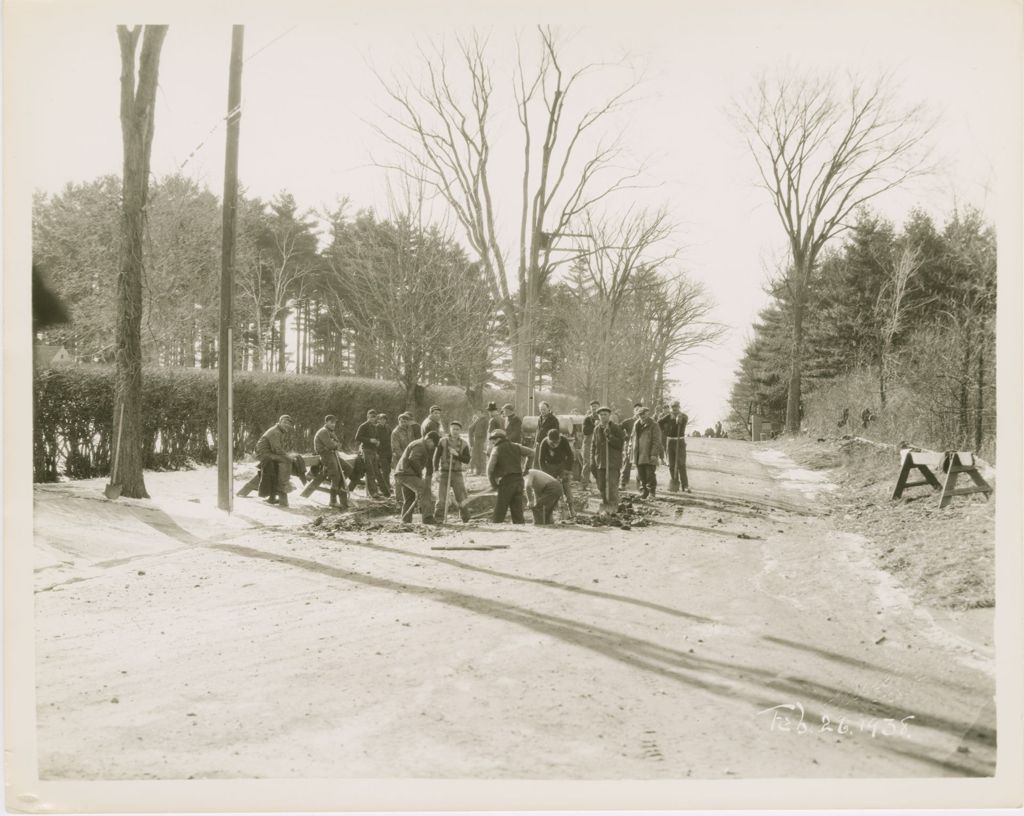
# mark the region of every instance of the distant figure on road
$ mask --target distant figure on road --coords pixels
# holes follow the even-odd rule
[[[314,453],[320,457],[321,468],[330,480],[330,497],[329,506],[334,507],[339,506],[339,493],[342,494],[340,506],[345,507],[347,503],[347,495],[344,489],[344,476],[338,456],[341,446],[335,433],[336,423],[336,417],[330,414],[325,417],[323,426],[316,433],[314,439]]]
[[[409,443],[399,460],[395,477],[397,483],[401,489],[402,497],[402,522],[412,523],[414,508],[418,505],[423,523],[431,525],[435,522],[429,484],[431,476],[432,456],[439,439],[438,433],[431,431],[422,438]]]
[[[510,513],[514,524],[525,524],[522,504],[523,498],[523,479],[522,460],[524,456],[532,456],[534,450],[509,440],[504,430],[492,431],[491,438],[493,445],[488,464],[488,478],[491,486],[497,490],[497,498],[492,519],[496,523],[504,522],[506,512]]]
[[[460,435],[462,429],[461,422],[453,419],[449,425],[449,431],[447,437],[442,437],[433,454],[433,471],[438,474],[438,494],[434,512],[435,519],[443,514],[448,500],[449,488],[453,492],[456,506],[463,522],[469,521],[469,510],[466,505],[467,495],[462,467],[470,462],[471,454],[471,447]]]
[[[292,460],[288,450],[294,423],[289,415],[281,415],[277,423],[266,430],[256,443],[255,454],[260,463],[261,477],[259,489],[259,496],[266,496],[268,503],[288,507],[287,493],[290,486],[290,478],[292,467]]]
[[[673,401],[671,405],[671,412],[661,420],[660,427],[664,435],[667,452],[669,472],[669,490],[673,492],[681,490],[686,492],[690,492],[686,467],[686,445],[685,440],[688,415],[680,410],[680,401]]]
[[[660,430],[657,423],[650,417],[646,407],[642,407],[638,418],[633,427],[630,444],[630,456],[637,469],[641,484],[641,498],[654,497],[656,492],[656,466],[663,449]]]
[[[590,477],[592,466],[592,451],[593,435],[597,419],[598,410],[600,403],[593,399],[590,403],[590,412],[584,417],[582,425],[583,443],[583,466],[581,476],[581,483],[584,488],[589,487]]]
[[[618,508],[618,484],[622,463],[623,449],[625,441],[622,427],[611,421],[611,409],[602,405],[597,412],[597,418],[592,437],[591,463],[602,499],[601,511],[610,514],[616,513]]]
[[[563,497],[562,484],[559,480],[539,469],[532,468],[527,471],[524,481],[524,488],[529,507],[531,508],[535,525],[548,525],[553,523],[553,509]]]

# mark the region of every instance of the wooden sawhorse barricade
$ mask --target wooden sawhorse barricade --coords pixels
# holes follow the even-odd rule
[[[318,468],[316,473],[311,475],[311,477],[299,495],[309,498],[317,489],[330,494],[330,487],[322,484],[328,476],[323,468]],[[339,457],[341,462],[343,476],[346,481],[350,479],[355,466],[355,456],[342,453]],[[258,488],[261,474],[258,472],[235,493],[239,497],[245,497]],[[320,455],[303,455],[303,461],[307,471],[320,465]],[[347,505],[347,493],[341,493],[339,497],[344,509]]]
[[[927,485],[940,492],[939,508],[946,508],[955,496],[982,492],[986,499],[994,491],[977,470],[973,453],[961,451],[940,452],[905,449],[903,453],[903,463],[892,496],[892,500],[899,499],[906,488]],[[973,482],[973,486],[957,488],[956,484],[960,474],[967,474]],[[924,478],[917,481],[908,481],[911,470],[917,470]],[[934,471],[941,471],[945,473],[945,482],[941,484]]]

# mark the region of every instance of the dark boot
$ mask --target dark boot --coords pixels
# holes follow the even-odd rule
[[[286,493],[281,493],[279,497],[278,502],[279,506],[284,507],[288,507],[289,505],[288,498]]]
[[[265,503],[272,504],[278,504],[278,500],[276,492],[271,492],[267,498]]]
[[[469,522],[471,518],[469,509],[466,506],[460,507],[460,517],[463,522]]]
[[[338,494],[336,490],[331,490],[330,495],[329,506],[334,507],[338,506]]]

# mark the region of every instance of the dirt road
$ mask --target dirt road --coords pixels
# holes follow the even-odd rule
[[[837,532],[814,499],[831,485],[765,447],[727,440],[694,440],[689,450],[694,493],[680,500],[657,500],[657,524],[627,531],[610,528],[454,525],[443,535],[356,533],[317,538],[303,527],[312,510],[284,512],[242,499],[230,521],[213,510],[211,471],[148,476],[153,502],[103,501],[101,482],[36,488],[36,591],[39,754],[41,778],[408,777],[617,778],[903,777],[992,774],[995,720],[991,648],[943,629],[865,558],[859,539]]]

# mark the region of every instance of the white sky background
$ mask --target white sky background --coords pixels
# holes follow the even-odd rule
[[[756,168],[728,111],[731,101],[750,89],[761,71],[785,67],[814,73],[851,70],[869,76],[893,70],[907,105],[925,101],[942,117],[932,138],[943,172],[876,201],[879,209],[899,222],[913,205],[923,206],[941,223],[956,202],[975,204],[996,220],[1004,166],[1012,166],[1016,144],[1002,123],[1021,103],[1013,94],[1019,74],[1020,4],[1000,0],[904,2],[763,2],[584,4],[520,4],[499,13],[456,13],[454,5],[433,2],[429,9],[390,4],[380,13],[367,6],[289,7],[287,11],[227,15],[221,6],[187,7],[143,21],[172,23],[162,54],[152,168],[157,177],[178,169],[197,145],[205,143],[183,170],[220,196],[223,184],[224,128],[210,132],[225,114],[231,21],[247,23],[241,130],[240,178],[250,194],[267,198],[286,188],[302,207],[321,207],[347,195],[355,208],[385,206],[384,174],[369,159],[388,155],[370,127],[382,96],[367,63],[383,71],[418,70],[417,44],[477,24],[491,32],[496,103],[506,102],[491,138],[513,158],[522,145],[511,105],[511,48],[516,30],[531,44],[536,21],[557,24],[568,39],[565,62],[617,61],[626,54],[646,75],[624,120],[624,141],[635,160],[646,160],[645,180],[655,188],[621,195],[617,204],[665,205],[676,223],[681,265],[703,284],[716,304],[714,318],[730,328],[721,345],[685,357],[671,373],[679,382],[674,391],[700,429],[726,417],[729,386],[757,312],[768,300],[762,289],[766,270],[785,254],[785,241],[766,193],[756,187]],[[119,54],[112,23],[125,18],[99,14],[91,4],[43,4],[27,10],[22,0],[17,18],[6,20],[6,35],[32,47],[32,67],[6,79],[33,87],[33,152],[24,158],[35,188],[56,192],[66,183],[121,171],[121,146],[118,113]],[[514,245],[520,180],[514,159],[492,181]],[[627,73],[614,68],[586,87],[595,102],[609,92],[601,78],[622,81]]]

